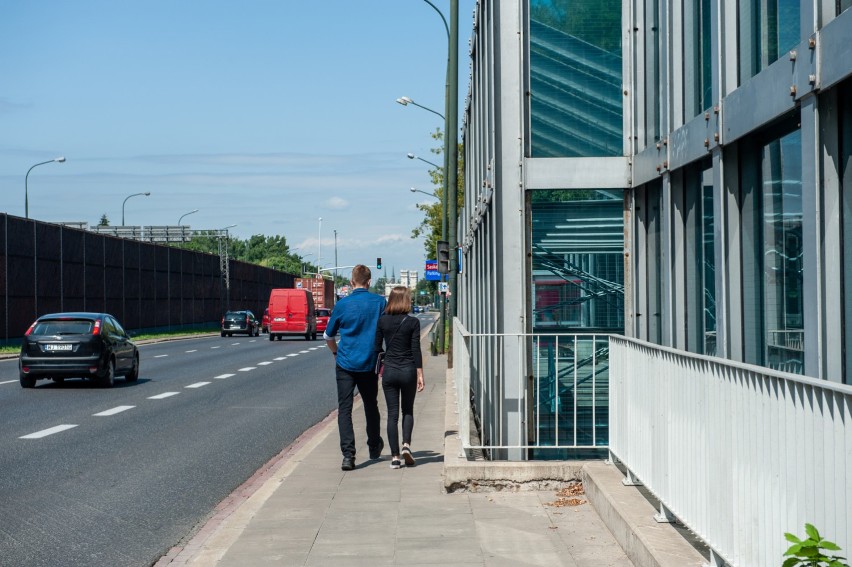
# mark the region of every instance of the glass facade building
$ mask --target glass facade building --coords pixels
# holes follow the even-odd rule
[[[606,444],[599,411],[583,414],[586,399],[603,408],[607,351],[592,338],[581,346],[553,338],[562,333],[621,333],[665,346],[835,382],[852,384],[852,334],[845,325],[852,315],[852,221],[852,11],[849,1],[749,0],[483,0],[477,3],[471,49],[470,86],[463,117],[467,195],[457,225],[465,272],[459,275],[459,320],[470,333],[530,336],[522,352],[491,352],[488,376],[471,377],[471,389],[500,394],[500,423],[486,435],[510,446],[551,439],[557,430],[592,445]],[[541,384],[510,384],[509,376],[548,376]],[[523,405],[535,408],[536,425],[517,418]],[[583,377],[582,361],[595,357],[596,375]],[[543,458],[541,452],[519,452],[508,458]]]

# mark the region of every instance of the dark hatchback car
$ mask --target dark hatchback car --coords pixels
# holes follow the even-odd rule
[[[136,346],[116,319],[107,313],[52,313],[41,317],[32,324],[23,337],[19,362],[20,383],[23,388],[33,388],[39,379],[51,379],[58,382],[71,377],[80,377],[95,380],[101,387],[112,387],[116,376],[122,376],[130,383],[139,378],[139,354]]]
[[[260,324],[251,311],[245,310],[240,311],[230,311],[226,312],[222,319],[221,328],[221,337],[231,336],[235,333],[247,334],[249,336],[260,336]]]

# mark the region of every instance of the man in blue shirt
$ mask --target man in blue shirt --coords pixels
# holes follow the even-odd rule
[[[368,267],[360,264],[352,268],[351,283],[354,289],[350,295],[340,300],[335,306],[323,336],[331,352],[336,358],[336,375],[338,398],[338,425],[343,458],[341,469],[348,472],[355,468],[355,442],[352,415],[354,392],[356,386],[362,398],[366,419],[366,430],[370,459],[378,459],[384,447],[380,432],[380,417],[377,400],[378,390],[378,377],[375,372],[376,353],[373,349],[378,320],[384,310],[386,303],[385,299],[368,291],[372,274]],[[341,342],[334,340],[339,330]]]

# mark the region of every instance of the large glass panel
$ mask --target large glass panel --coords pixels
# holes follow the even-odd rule
[[[552,332],[556,330],[591,330],[622,333],[624,325],[623,252],[623,191],[619,189],[606,190],[577,190],[533,191],[531,195],[532,243],[532,288],[533,332]]]
[[[753,203],[744,209],[744,221],[752,225],[743,229],[748,238],[744,238],[744,297],[746,361],[785,371],[802,374],[804,370],[804,326],[802,212],[801,139],[799,130],[794,131],[757,146],[758,152],[744,152],[742,182],[748,193],[744,200]]]
[[[699,114],[712,106],[712,63],[711,40],[711,0],[698,0],[692,4],[683,6],[687,16],[691,21],[684,26],[686,31],[684,48],[685,58],[684,75],[686,86],[685,116],[687,120]]]
[[[529,37],[531,157],[563,157],[618,156],[623,155],[623,110],[621,42],[621,0],[530,0]]]
[[[739,78],[741,84],[768,66],[800,42],[800,0],[775,0],[761,1],[753,0],[749,2],[740,2],[739,28],[740,60]]]
[[[539,445],[555,448],[531,451],[530,459],[553,459],[599,457],[599,451],[591,448],[607,446],[608,440],[608,340],[605,335],[570,334],[598,332],[624,333],[623,189],[602,190],[564,190],[534,191],[530,194],[532,233],[532,315],[534,336],[532,340],[533,392],[535,403],[535,435]],[[584,446],[584,449],[556,449],[569,445]]]
[[[843,205],[842,212],[843,248],[844,268],[843,272],[844,284],[844,327],[847,331],[845,335],[845,355],[844,365],[845,371],[844,382],[852,385],[852,332],[848,331],[852,326],[852,79],[848,79],[839,86],[838,99],[840,108],[839,131],[839,138],[840,172],[842,190],[841,197]]]
[[[709,168],[702,171],[701,178],[702,203],[701,210],[702,269],[703,283],[702,289],[703,317],[704,354],[716,355],[716,332],[715,251],[713,192],[713,170]]]

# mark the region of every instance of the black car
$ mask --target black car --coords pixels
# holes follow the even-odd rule
[[[70,377],[80,377],[95,380],[101,387],[112,387],[116,375],[123,376],[127,382],[137,381],[139,374],[139,354],[136,346],[116,319],[109,314],[80,312],[51,314],[40,317],[32,324],[23,337],[19,362],[20,383],[23,388],[33,388],[39,379],[51,379],[58,382]]]
[[[260,324],[251,311],[245,310],[240,311],[230,311],[226,312],[222,319],[221,328],[221,337],[231,336],[235,333],[244,333],[250,336],[260,336]]]

